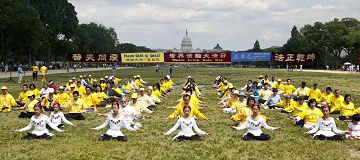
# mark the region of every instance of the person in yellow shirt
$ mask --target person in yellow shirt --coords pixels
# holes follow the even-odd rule
[[[20,92],[17,100],[16,100],[18,104],[19,107],[23,107],[28,100],[29,100],[28,97],[28,91],[29,93],[28,89],[28,85],[26,84],[25,83],[22,87],[22,91]]]
[[[8,88],[6,86],[2,86],[1,90],[2,92],[2,94],[0,96],[0,112],[9,112],[13,109],[12,108],[17,106],[17,104],[15,100],[12,95],[8,93]]]
[[[33,83],[37,83],[38,77],[39,67],[35,64],[31,67],[33,74],[32,73]]]
[[[306,86],[306,82],[303,81],[301,84],[301,87],[299,87],[294,91],[292,95],[296,97],[303,96],[307,96],[308,93],[310,89],[307,87]],[[304,99],[308,99],[308,97],[307,97]]]
[[[352,101],[351,95],[349,94],[345,94],[344,98],[344,102],[340,105],[340,113],[339,120],[346,120],[351,119],[351,118],[355,113],[356,115],[354,104],[350,101]]]
[[[127,93],[131,93],[131,92],[134,88],[130,85],[128,80],[125,80],[123,86],[122,84],[122,88],[124,88],[126,92]]]
[[[87,109],[85,103],[82,99],[79,98],[79,92],[77,91],[75,91],[71,94],[73,94],[73,98],[69,101],[67,103],[65,107],[65,108],[69,109],[69,113],[67,114],[65,114],[65,116],[67,119],[84,120],[85,120],[85,118],[83,114],[83,110]]]
[[[30,84],[29,87],[30,91],[32,91],[34,93],[35,97],[35,99],[38,99],[40,94],[40,90],[37,89],[35,85],[36,84]]]
[[[228,83],[225,79],[225,81],[221,83],[223,84],[217,89],[219,97],[220,96],[226,91],[227,88],[228,90]]]
[[[297,102],[292,99],[291,96],[292,95],[286,95],[285,98],[285,100],[280,101],[279,106],[279,107],[284,109],[287,108],[293,108],[294,104],[295,106]],[[282,112],[284,112],[283,110]]]
[[[75,85],[73,84],[71,85],[70,86],[70,90],[67,91],[67,93],[72,99],[73,97],[72,98],[73,94],[73,93],[75,90]]]
[[[244,94],[244,92],[240,92],[238,96],[239,96],[239,100],[236,102],[234,102],[232,106],[228,108],[225,108],[221,111],[224,113],[236,114],[238,112],[244,107],[246,106],[245,92]]]
[[[269,85],[268,83],[264,83],[264,89],[262,90],[260,90],[258,98],[259,97],[260,97],[258,101],[258,102],[263,104],[264,103],[269,99],[272,93],[273,92],[269,89]]]
[[[162,97],[163,99],[163,95],[162,95],[159,87],[157,87],[159,86],[155,84],[153,85],[153,89],[152,96],[153,94],[156,98],[161,100]]]
[[[42,83],[46,83],[46,75],[48,71],[46,66],[42,66],[40,69],[40,70],[42,77],[41,83],[42,81]]]
[[[148,96],[153,100],[156,105],[157,103],[157,105],[161,103],[161,102],[160,98],[159,98],[153,94],[153,87],[152,86],[148,86],[147,93]]]
[[[97,85],[95,89],[96,89],[95,93],[94,93],[99,101],[98,105],[96,105],[100,107],[104,107],[106,106],[106,102],[108,98],[106,94],[101,90],[101,86]]]
[[[238,101],[239,99],[238,94],[239,96],[239,91],[238,90],[234,90],[232,94],[231,92],[231,96],[230,99],[228,99],[224,105],[221,107],[230,107],[234,104],[233,103]]]
[[[290,118],[295,118],[299,116],[303,111],[309,108],[308,104],[304,102],[304,96],[300,96],[298,100],[298,102],[293,105],[290,105],[282,110],[285,112],[291,113],[289,112],[291,112],[293,117]],[[298,126],[302,126],[304,124],[300,122],[297,123]]]
[[[84,102],[85,107],[91,111],[97,112],[97,108],[96,107],[99,102],[99,101],[96,95],[92,93],[92,91],[90,87],[86,87],[86,92],[81,98]]]
[[[330,87],[326,87],[326,91],[324,93],[323,92],[320,100],[321,102],[325,102],[329,104],[330,104],[330,98],[335,95],[332,93],[332,88]]]
[[[102,92],[103,91],[104,91],[106,87],[106,83],[104,78],[100,78],[99,84],[100,84]]]
[[[138,94],[136,93],[132,93],[131,95],[132,101],[131,101],[127,104],[132,107],[136,110],[138,114],[143,115],[144,113],[149,114],[153,113],[153,111],[147,108],[147,106],[139,101],[138,100]]]
[[[195,117],[200,120],[209,120],[209,118],[204,115],[195,107],[190,103],[190,94],[187,93],[183,95],[183,99],[182,103],[179,103],[176,107],[175,111],[166,118],[169,119],[174,119],[180,116],[183,116],[184,114],[183,109],[186,105],[187,106],[191,108],[190,114],[190,117],[195,118]]]
[[[77,85],[75,87],[74,91],[78,91],[80,95],[79,94],[80,97],[84,95],[86,92],[85,87],[81,85],[81,82],[79,81],[77,81]]]
[[[34,106],[39,102],[35,97],[34,93],[31,91],[29,91],[27,95],[29,99],[26,103],[24,107],[20,107],[19,109],[24,109],[27,111],[25,112],[21,112],[19,116],[17,117],[22,118],[31,118],[34,114],[35,116]]]
[[[291,82],[292,84],[291,79],[287,79],[287,82],[285,86],[284,84],[283,90],[285,93],[286,94],[291,94],[289,95],[293,94],[293,92],[297,89],[291,84]]]
[[[64,86],[60,86],[59,89],[59,94],[58,92],[57,96],[59,100],[59,102],[60,108],[64,108],[67,102],[67,101],[71,100],[71,98],[68,93],[65,93],[64,90],[65,90]]]
[[[279,92],[280,95],[284,90],[284,84],[282,84],[282,80],[280,79],[278,79],[277,82],[273,88],[277,88]]]
[[[220,96],[220,101],[222,101],[226,98],[231,95],[231,94],[235,89],[235,88],[232,83],[229,83],[228,86],[227,90]]]
[[[241,108],[237,113],[230,117],[228,118],[237,124],[234,125],[238,125],[240,123],[244,123],[246,121],[247,117],[251,116],[253,112],[252,113],[251,107],[254,105],[259,105],[257,104],[259,103],[255,104],[255,98],[251,97],[250,97],[247,99],[246,106]],[[268,121],[268,117],[267,117],[263,114],[260,112],[259,111],[260,116],[266,120],[264,121]]]
[[[316,100],[314,99],[310,99],[308,103],[309,108],[303,111],[296,119],[297,122],[303,119],[304,123],[303,127],[307,129],[313,129],[315,127],[317,120],[323,116],[323,115],[322,111],[318,108],[316,108],[317,104]],[[326,105],[328,104],[323,104]]]
[[[48,95],[43,98],[41,104],[44,110],[47,111],[51,111],[55,110],[53,108],[53,104],[58,103],[59,103],[59,100],[56,94],[55,96],[53,91],[50,91]]]
[[[316,81],[313,85],[313,88],[312,88],[308,91],[307,96],[309,96],[309,99],[314,99],[319,103],[321,101],[321,97],[322,95],[321,91],[317,88],[318,84]]]
[[[340,112],[341,104],[344,103],[344,97],[340,95],[340,91],[339,89],[335,89],[334,92],[334,97],[333,95],[330,99],[330,109],[331,107],[330,113],[333,114],[339,114]]]

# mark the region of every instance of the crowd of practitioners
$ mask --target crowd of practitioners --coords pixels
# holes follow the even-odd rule
[[[10,95],[6,86],[2,86],[0,98],[0,112],[10,112],[14,110],[22,110],[18,118],[30,118],[29,124],[25,127],[15,131],[22,132],[35,128],[27,134],[22,139],[50,139],[53,135],[48,129],[53,129],[59,132],[64,132],[64,124],[75,126],[77,125],[69,120],[85,120],[85,112],[96,112],[98,116],[106,116],[105,122],[98,127],[90,128],[92,130],[99,130],[109,126],[108,130],[100,136],[99,140],[112,140],[127,141],[127,137],[120,130],[124,128],[135,132],[142,127],[140,122],[148,117],[165,98],[174,88],[174,83],[168,75],[151,86],[138,75],[123,80],[115,76],[105,77],[98,80],[89,75],[83,75],[78,78],[73,77],[65,84],[57,86],[54,81],[45,82],[40,90],[33,84],[23,84],[22,89],[17,99]],[[225,114],[229,114],[229,119],[237,124],[230,127],[235,130],[248,129],[243,136],[243,140],[270,140],[270,135],[262,132],[261,127],[270,130],[279,130],[279,127],[272,127],[267,124],[270,119],[260,111],[264,109],[279,111],[289,115],[289,119],[297,126],[307,128],[305,135],[313,134],[314,139],[325,140],[343,140],[342,134],[346,134],[346,139],[360,139],[360,108],[356,109],[351,101],[351,95],[347,94],[342,96],[339,90],[327,87],[323,93],[314,82],[309,89],[305,81],[297,89],[289,78],[284,84],[280,78],[275,81],[275,77],[259,76],[258,80],[249,80],[246,85],[238,89],[224,77],[218,76],[215,80],[213,86],[219,99],[220,106]],[[171,134],[177,129],[181,130],[172,138],[176,141],[191,140],[199,140],[210,134],[197,127],[198,120],[211,120],[200,111],[209,106],[202,100],[206,98],[192,77],[188,76],[186,81],[180,85],[183,91],[175,107],[167,107],[175,110],[164,119],[171,120],[177,119],[176,123],[169,131],[160,133],[166,136]],[[348,129],[344,130],[337,129],[335,120],[349,120]],[[105,107],[111,108],[110,113],[100,113],[98,108]],[[336,119],[332,118],[331,114],[336,115]]]
[[[277,110],[283,113],[289,114],[289,118],[295,125],[310,130],[304,133],[306,135],[313,134],[313,139],[324,140],[343,140],[343,133],[347,139],[360,139],[360,108],[355,108],[350,94],[341,95],[340,90],[327,87],[323,93],[318,87],[318,83],[314,82],[308,89],[306,82],[301,82],[301,84],[297,89],[293,84],[292,80],[288,78],[284,84],[281,79],[275,80],[275,76],[270,78],[267,76],[260,76],[256,81],[248,80],[246,85],[237,89],[233,84],[227,81],[225,77],[219,76],[215,79],[213,86],[216,90],[219,98],[219,102],[223,112],[230,115],[229,119],[240,125],[230,127],[237,130],[248,128],[248,130],[243,137],[244,140],[267,140],[271,137],[261,131],[261,126],[270,130],[277,130],[281,128],[271,127],[266,123],[270,119],[260,112],[263,109],[269,109]],[[348,129],[344,130],[339,130],[335,125],[336,120],[349,120]],[[332,114],[335,118],[331,117]]]

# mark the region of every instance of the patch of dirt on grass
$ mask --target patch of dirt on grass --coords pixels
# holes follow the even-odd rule
[[[360,151],[358,150],[353,149],[349,149],[348,152],[350,155],[350,157],[355,158],[360,158]]]

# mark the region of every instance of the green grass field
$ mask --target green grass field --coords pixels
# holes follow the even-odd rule
[[[150,117],[140,122],[143,126],[139,132],[122,131],[128,138],[128,143],[114,141],[104,142],[97,141],[98,137],[106,131],[106,129],[99,131],[90,131],[89,128],[95,127],[103,123],[105,117],[98,117],[93,113],[86,113],[86,121],[73,121],[78,127],[65,126],[66,132],[62,133],[51,132],[56,135],[51,141],[41,140],[24,141],[19,138],[27,133],[17,133],[13,131],[25,127],[28,123],[28,119],[21,119],[17,118],[19,111],[0,114],[0,159],[6,160],[11,159],[130,159],[294,159],[359,159],[356,155],[360,156],[360,141],[350,140],[339,142],[312,140],[312,136],[303,136],[304,129],[293,126],[292,122],[287,119],[288,115],[275,111],[263,110],[264,114],[272,118],[268,125],[283,128],[279,131],[272,131],[262,130],[271,135],[271,140],[264,142],[254,141],[246,142],[241,139],[245,131],[233,131],[228,127],[234,123],[226,119],[227,115],[223,114],[217,104],[216,92],[210,86],[217,75],[223,75],[238,88],[242,87],[250,79],[257,79],[258,75],[268,75],[283,79],[291,78],[297,87],[303,80],[311,84],[316,81],[323,92],[326,86],[340,89],[343,96],[346,92],[352,94],[355,107],[359,107],[360,102],[359,75],[328,74],[324,73],[288,72],[276,70],[262,69],[211,68],[213,77],[208,76],[209,68],[174,68],[172,79],[177,84],[182,84],[188,75],[194,77],[197,84],[209,84],[201,90],[206,96],[205,102],[209,104],[209,108],[201,111],[212,119],[208,121],[200,121],[198,124],[202,130],[211,133],[211,137],[205,137],[202,141],[192,142],[173,142],[171,138],[175,133],[169,137],[162,137],[159,132],[165,132],[177,122],[162,120],[174,111],[165,107],[175,106],[182,90],[176,89],[167,96]],[[157,74],[154,68],[118,70],[118,74],[123,78],[139,74],[146,81],[151,84],[164,76],[167,70],[162,69]],[[62,84],[72,77],[90,73],[94,77],[101,77],[111,74],[111,70],[98,72],[49,75],[48,80],[52,79],[57,84]],[[12,96],[17,97],[21,87],[16,84],[5,84],[6,79],[0,79],[0,85],[7,85],[10,89]],[[348,122],[337,122],[338,128],[345,130]],[[30,83],[30,77],[25,77],[25,82]],[[102,112],[110,111],[103,107]]]

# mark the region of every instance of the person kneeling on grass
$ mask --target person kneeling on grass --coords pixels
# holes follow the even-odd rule
[[[120,129],[123,128],[125,128],[131,131],[136,131],[136,130],[126,123],[124,121],[121,116],[119,112],[119,106],[117,101],[113,101],[115,102],[112,102],[112,111],[107,117],[105,122],[101,125],[95,128],[89,128],[92,130],[99,130],[105,128],[108,124],[110,128],[108,129],[106,133],[100,136],[99,140],[102,141],[108,140],[115,139],[119,141],[127,141],[127,137],[123,135],[123,134]]]
[[[28,134],[21,138],[25,140],[38,139],[52,139],[50,138],[54,135],[51,133],[49,133],[48,128],[47,130],[46,125],[48,125],[53,129],[59,132],[63,132],[66,130],[63,130],[59,129],[56,125],[52,123],[47,115],[43,114],[44,111],[40,104],[41,103],[37,103],[34,108],[35,114],[36,115],[32,116],[30,121],[28,125],[24,128],[15,131],[18,132],[22,132],[26,131],[30,129],[34,126],[34,130],[32,132],[26,133]]]
[[[190,117],[190,113],[191,109],[189,106],[185,106],[183,109],[184,114],[183,116],[178,118],[177,122],[170,130],[165,133],[161,133],[161,134],[166,136],[171,134],[173,132],[178,128],[180,127],[180,131],[174,138],[173,136],[173,140],[177,141],[190,140],[194,141],[195,140],[199,140],[201,139],[201,135],[209,135],[209,134],[199,129],[194,118]],[[192,129],[194,128],[197,133],[201,134],[199,135],[197,134],[194,133]]]
[[[60,122],[64,121],[64,123],[65,123],[72,126],[77,126],[75,125],[71,122],[66,119],[63,113],[59,111],[60,109],[59,103],[56,103],[53,105],[54,111],[50,113],[50,121],[59,128],[63,128],[64,125]],[[51,126],[47,125],[47,128],[50,129],[50,127]]]
[[[351,133],[348,131],[344,131],[337,129],[334,119],[335,118],[333,118],[329,116],[330,112],[330,110],[328,106],[323,104],[322,109],[323,116],[317,120],[316,127],[311,130],[307,132],[304,133],[305,135],[314,134],[314,139],[319,140],[343,140],[343,138],[340,134]]]
[[[242,130],[246,128],[248,128],[248,131],[243,135],[243,139],[246,141],[253,140],[262,140],[260,141],[268,140],[270,139],[270,135],[262,133],[261,127],[264,127],[265,129],[272,130],[278,130],[281,128],[277,128],[268,126],[264,118],[261,117],[259,113],[260,109],[259,105],[260,104],[256,103],[251,107],[253,113],[252,114],[252,115],[248,117],[244,123],[237,127],[233,126],[230,127],[236,130]]]

